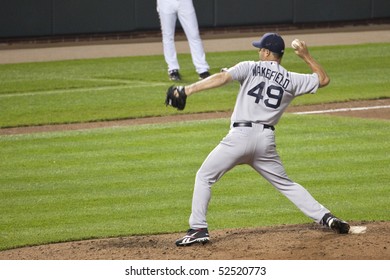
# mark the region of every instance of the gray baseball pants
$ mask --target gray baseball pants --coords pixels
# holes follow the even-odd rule
[[[211,196],[211,187],[215,183],[228,171],[237,165],[243,164],[247,164],[251,166],[301,210],[304,214],[318,223],[320,222],[324,215],[330,211],[314,199],[305,188],[289,179],[282,164],[279,156],[276,150],[275,137],[274,131],[259,124],[253,123],[252,127],[232,127],[228,134],[208,156],[198,171],[196,175],[192,204],[192,212],[189,221],[190,227],[194,229],[208,227],[206,219],[207,211]]]

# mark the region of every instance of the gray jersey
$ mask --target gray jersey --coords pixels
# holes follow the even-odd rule
[[[252,122],[270,125],[276,125],[286,108],[296,96],[308,93],[315,93],[319,86],[319,79],[317,73],[309,74],[302,74],[288,71],[277,62],[269,61],[261,61],[257,62],[251,61],[243,61],[227,70],[232,75],[233,79],[239,81],[241,85],[237,98],[236,104],[231,118],[232,122]]]

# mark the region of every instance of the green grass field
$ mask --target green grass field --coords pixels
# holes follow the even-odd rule
[[[214,120],[182,122],[166,124],[18,135],[0,136],[0,250],[29,245],[104,237],[186,231],[195,173],[209,152],[228,131],[229,119]],[[171,83],[167,81],[164,62],[161,56],[0,65],[0,127],[11,127],[55,123],[65,123],[179,114],[163,105],[165,90]],[[356,221],[390,220],[389,172],[390,126],[389,121],[323,116],[301,116],[286,114],[277,127],[278,149],[290,177],[305,186],[320,202],[345,219]],[[215,185],[209,212],[210,229],[305,223],[312,222],[249,167],[241,166],[228,173]],[[389,82],[390,44],[371,44],[354,46],[312,48],[312,53],[326,68],[332,79],[331,85],[318,94],[299,98],[293,104],[304,104],[390,97]],[[181,113],[230,110],[234,104],[237,84],[232,84],[224,88],[197,95],[188,100],[188,108]],[[257,60],[257,52],[209,53],[208,60],[214,71],[245,59]],[[188,55],[181,55],[184,83],[195,81],[196,77]],[[308,71],[307,67],[288,51],[283,64],[293,71]]]

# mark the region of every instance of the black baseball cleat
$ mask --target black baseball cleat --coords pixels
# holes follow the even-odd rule
[[[350,227],[348,223],[342,220],[341,220],[330,213],[326,213],[322,219],[321,224],[326,226],[333,230],[334,231],[339,234],[348,234],[350,229]]]
[[[199,79],[201,80],[205,79],[211,75],[208,71],[206,71],[204,72],[199,74]]]
[[[186,235],[182,238],[177,240],[175,243],[178,246],[189,246],[198,243],[204,244],[208,243],[210,239],[209,236],[208,229],[206,228],[202,228],[204,229],[190,229],[188,230]]]
[[[181,80],[181,76],[180,75],[179,70],[172,70],[170,71],[169,72],[169,77],[171,81],[179,81]]]

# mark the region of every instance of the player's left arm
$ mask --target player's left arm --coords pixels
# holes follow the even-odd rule
[[[192,84],[187,86],[185,86],[185,92],[187,96],[189,96],[195,93],[206,90],[223,86],[223,85],[227,84],[233,80],[232,75],[228,72],[224,71],[224,72],[217,73],[212,75],[205,79]]]

